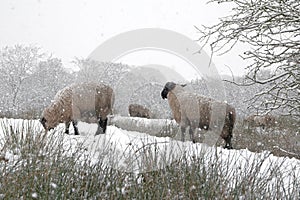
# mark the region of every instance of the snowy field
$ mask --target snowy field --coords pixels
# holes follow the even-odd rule
[[[79,128],[80,136],[72,135],[72,128],[70,135],[60,134],[64,129],[64,125],[60,124],[53,132],[49,132],[46,140],[53,136],[63,140],[63,147],[70,156],[79,149],[85,155],[83,159],[90,159],[92,165],[96,165],[102,163],[115,169],[126,172],[140,173],[158,170],[167,166],[179,159],[185,156],[190,160],[195,157],[204,157],[208,161],[204,163],[208,166],[214,163],[218,163],[220,167],[227,177],[237,181],[237,174],[251,173],[254,169],[259,177],[252,177],[256,179],[266,179],[268,184],[263,187],[270,187],[270,190],[278,184],[277,176],[281,177],[282,184],[284,185],[284,190],[292,192],[299,190],[300,180],[300,161],[294,158],[278,157],[271,155],[270,152],[255,153],[251,152],[246,149],[240,150],[227,150],[220,147],[211,147],[205,144],[188,142],[181,142],[168,137],[156,137],[145,133],[123,130],[114,126],[108,126],[107,133],[102,135],[94,136],[98,125],[79,122]],[[0,133],[1,138],[0,143],[2,151],[2,156],[7,166],[15,167],[21,158],[19,149],[9,149],[4,147],[5,135],[7,135],[7,127],[11,127],[17,134],[26,130],[37,129],[36,133],[42,134],[43,132],[38,120],[2,119]],[[236,184],[235,181],[231,181],[232,187]],[[142,119],[139,119],[140,123],[144,123]],[[0,161],[0,165],[4,163]]]

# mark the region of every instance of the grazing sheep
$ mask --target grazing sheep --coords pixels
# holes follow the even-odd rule
[[[251,115],[247,117],[244,121],[248,126],[248,128],[251,127],[262,127],[263,129],[273,127],[271,126],[275,126],[276,122],[276,120],[274,116],[267,114],[265,115]]]
[[[149,120],[150,116],[150,110],[147,108],[141,105],[137,104],[130,104],[128,108],[129,114],[131,117],[135,117],[148,118]]]
[[[71,121],[74,128],[75,135],[79,135],[77,126],[77,122],[81,119],[83,113],[89,112],[94,114],[97,118],[98,122],[98,128],[96,134],[105,133],[107,125],[107,116],[112,113],[112,109],[114,102],[114,94],[112,89],[108,86],[103,84],[89,83],[83,83],[79,84],[73,84],[60,90],[56,95],[53,102],[44,110],[42,115],[41,122],[46,131],[54,128],[60,123],[65,122],[65,133],[69,135],[69,128]]]
[[[186,85],[181,85],[171,82],[167,82],[164,88],[161,93],[161,97],[164,99],[167,98],[175,120],[181,127],[181,133],[182,141],[184,141],[184,134],[187,127],[190,127],[189,132],[191,140],[195,142],[194,138],[195,132],[198,128],[206,130],[211,130],[215,128],[216,124],[221,122],[223,124],[218,128],[222,128],[221,134],[220,136],[226,141],[225,148],[232,149],[231,139],[235,121],[236,117],[235,109],[231,106],[225,103],[220,102],[204,96],[186,91],[182,88]],[[221,113],[223,109],[224,111],[223,120]],[[216,108],[218,113],[216,113]]]

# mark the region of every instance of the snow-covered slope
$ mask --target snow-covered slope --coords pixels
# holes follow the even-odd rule
[[[209,166],[213,163],[218,163],[225,173],[226,172],[228,177],[236,177],[236,174],[249,172],[251,170],[258,170],[258,174],[259,178],[269,178],[273,176],[275,172],[281,174],[284,179],[284,183],[290,188],[291,184],[290,181],[296,177],[300,177],[300,161],[294,158],[280,157],[273,156],[269,152],[255,153],[251,152],[246,149],[242,150],[227,150],[220,147],[211,147],[205,144],[186,142],[181,142],[168,137],[159,137],[151,136],[145,133],[124,130],[113,126],[108,126],[107,133],[95,136],[97,125],[84,123],[80,122],[79,125],[80,136],[60,134],[61,131],[48,132],[52,134],[62,135],[64,148],[70,150],[70,156],[79,146],[85,155],[84,159],[91,159],[91,164],[96,164],[101,163],[126,172],[142,172],[160,169],[185,156],[191,159],[194,157],[204,157],[207,161],[205,164]],[[38,121],[5,119],[1,121],[0,136],[2,142],[5,132],[3,127],[11,127],[16,130],[22,126],[23,128],[28,126],[35,127],[38,133],[42,133],[42,129]],[[12,163],[19,158],[17,154],[12,152],[8,149],[3,153],[8,163]],[[270,185],[274,185],[276,181],[271,178],[269,181]],[[61,130],[65,129],[62,123],[56,130]],[[298,183],[300,182],[300,178],[297,178]]]

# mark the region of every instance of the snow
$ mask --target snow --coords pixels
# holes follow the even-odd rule
[[[124,130],[113,126],[107,126],[107,134],[94,135],[97,129],[97,125],[80,122],[78,125],[80,136],[72,135],[72,129],[70,135],[63,134],[64,148],[70,150],[70,155],[80,146],[82,150],[91,160],[92,165],[100,162],[120,170],[137,173],[162,168],[183,156],[195,156],[208,158],[206,164],[209,165],[215,161],[221,164],[228,177],[234,176],[238,173],[243,173],[243,170],[254,170],[249,166],[256,166],[260,163],[259,173],[257,178],[262,178],[267,177],[276,171],[283,175],[284,184],[290,188],[290,180],[295,177],[300,177],[300,161],[294,158],[282,157],[278,157],[274,156],[267,151],[260,153],[253,153],[246,149],[238,150],[229,150],[214,146],[212,147],[205,144],[188,142],[183,142],[175,140],[169,137],[159,137],[151,136],[145,133]],[[0,125],[6,124],[10,125],[16,129],[17,127],[22,128],[29,126],[35,127],[39,131],[43,130],[37,119],[32,121],[16,119],[2,119]],[[13,167],[15,161],[21,158],[17,157],[19,153],[8,149],[5,153],[5,158]],[[0,142],[5,134],[2,127],[0,130]],[[63,130],[65,125],[61,124],[55,129],[58,130]],[[275,184],[276,180],[270,179],[270,185]],[[59,131],[54,131],[47,134],[58,134]],[[55,183],[51,183],[53,188],[57,187]],[[37,198],[33,192],[32,198]],[[231,182],[234,186],[234,181]]]
[[[37,193],[33,193],[32,196],[32,198],[36,199],[37,197],[38,199],[38,194]]]

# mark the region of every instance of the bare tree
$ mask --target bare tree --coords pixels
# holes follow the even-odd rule
[[[60,59],[51,56],[46,59],[40,61],[38,65],[34,74],[29,78],[24,81],[24,88],[21,94],[22,96],[22,106],[25,105],[27,109],[31,108],[32,110],[36,109],[41,110],[47,105],[48,105],[58,91],[68,85],[71,84],[74,79],[74,77],[66,71]]]
[[[77,82],[91,81],[96,82],[101,82],[107,84],[108,84],[113,87],[117,84],[119,80],[128,70],[129,66],[120,63],[102,62],[90,59],[83,59],[75,58],[74,62],[73,63],[79,70],[77,73]]]
[[[0,50],[0,115],[13,116],[14,117],[26,112],[28,113],[32,111],[38,114],[44,106],[49,104],[50,101],[59,89],[63,88],[73,80],[72,75],[66,72],[63,67],[61,60],[40,52],[40,48],[33,46],[14,45],[6,47]]]
[[[246,50],[240,56],[244,59],[249,60],[249,65],[244,67],[247,69],[245,85],[258,84],[265,85],[264,89],[255,95],[251,100],[251,105],[256,106],[260,109],[268,112],[272,110],[281,110],[285,114],[294,116],[300,118],[300,0],[276,0],[272,1],[268,0],[211,0],[210,3],[212,2],[221,4],[228,3],[233,6],[231,14],[223,18],[216,24],[212,26],[204,26],[201,28],[197,28],[201,33],[199,40],[203,45],[210,44],[213,54],[223,54],[228,52],[239,43],[246,43],[250,48]],[[266,69],[269,73],[267,76],[262,74]]]
[[[32,75],[37,68],[39,59],[44,55],[39,52],[41,50],[37,47],[29,46],[16,45],[12,47],[5,47],[1,50],[0,55],[0,62],[1,86],[5,88],[1,91],[6,90],[8,96],[11,102],[9,102],[9,106],[12,106],[12,109],[17,109],[18,105],[18,101],[19,95],[23,85],[24,81]]]
[[[95,60],[85,59],[75,58],[72,62],[75,67],[78,68],[79,68],[79,70],[77,74],[77,80],[80,82],[89,80],[90,81],[98,82],[99,76],[103,70],[104,67],[102,66],[100,62],[94,61]]]

